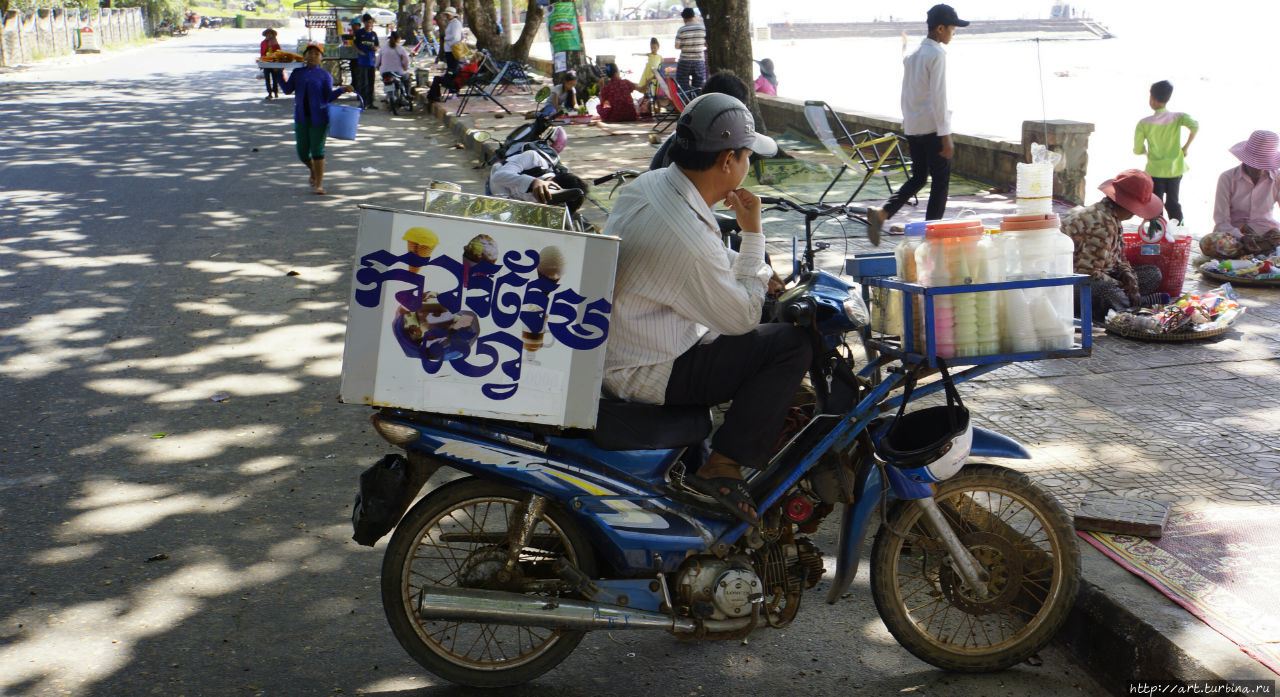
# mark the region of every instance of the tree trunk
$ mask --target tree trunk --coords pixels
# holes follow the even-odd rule
[[[748,85],[749,106],[755,115],[758,124],[763,131],[763,123],[754,95],[753,82],[754,68],[750,29],[749,0],[697,0],[707,32],[708,62],[708,74],[720,70],[730,70]]]
[[[545,12],[536,0],[528,0],[525,20],[521,34],[510,49],[509,59],[523,61],[527,60],[532,45],[545,18]]]
[[[501,24],[503,30],[503,34],[508,37],[509,42],[512,31],[513,19],[513,0],[501,0],[500,4]]]
[[[493,0],[464,0],[464,4],[469,27],[476,38],[476,49],[487,49],[496,60],[509,60],[510,46],[506,35],[498,33],[498,28]]]

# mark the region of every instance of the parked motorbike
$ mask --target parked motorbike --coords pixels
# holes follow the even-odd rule
[[[683,484],[712,425],[707,409],[601,401],[595,430],[585,431],[381,407],[371,419],[379,435],[405,452],[380,462],[400,475],[399,486],[381,499],[393,509],[379,530],[359,529],[368,545],[394,527],[381,568],[382,600],[389,624],[402,647],[428,671],[456,683],[482,688],[529,682],[566,659],[589,630],[661,630],[684,640],[738,640],[761,628],[786,628],[798,614],[802,598],[826,573],[823,553],[808,537],[840,505],[837,565],[825,601],[838,602],[854,578],[867,532],[878,523],[871,555],[871,591],[877,610],[893,636],[912,654],[942,669],[970,672],[1004,670],[1043,647],[1063,624],[1078,589],[1079,559],[1070,519],[1057,502],[1023,474],[1001,466],[967,463],[967,458],[1029,458],[1027,451],[1009,438],[971,425],[954,384],[965,379],[942,368],[939,380],[921,363],[879,354],[867,344],[869,317],[860,293],[851,283],[815,268],[811,221],[848,212],[838,206],[802,206],[767,198],[766,203],[805,215],[805,246],[791,284],[776,302],[775,319],[808,328],[815,352],[807,381],[812,399],[765,469],[747,477],[762,519],[755,527],[739,521]],[[431,490],[395,523],[430,476],[444,466],[467,476]],[[949,396],[944,418],[919,409],[905,413],[907,402],[941,390]],[[358,512],[368,512],[371,492],[363,486]]]
[[[383,72],[382,77],[384,88],[384,98],[393,115],[398,115],[399,110],[413,111],[411,77],[407,74],[398,75],[391,72]]]

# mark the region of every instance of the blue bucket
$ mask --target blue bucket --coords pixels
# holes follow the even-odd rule
[[[360,116],[362,109],[333,103],[328,106],[330,125],[329,135],[334,138],[348,140],[355,140]]]

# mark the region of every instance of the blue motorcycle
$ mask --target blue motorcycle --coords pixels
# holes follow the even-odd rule
[[[868,531],[877,524],[870,564],[872,598],[889,631],[912,654],[942,669],[971,672],[1000,670],[1022,661],[1048,643],[1066,619],[1078,589],[1079,559],[1070,516],[1026,475],[1000,466],[969,463],[968,458],[1030,458],[1022,445],[972,425],[954,385],[1000,364],[976,365],[953,377],[943,365],[920,354],[877,351],[862,293],[855,285],[815,268],[811,223],[820,217],[845,215],[845,207],[765,201],[806,216],[805,248],[787,290],[775,300],[775,319],[811,328],[815,356],[801,400],[768,467],[747,477],[762,517],[755,527],[739,521],[682,483],[697,462],[713,423],[707,411],[601,400],[596,428],[590,432],[382,407],[371,419],[380,436],[406,453],[390,457],[406,482],[396,519],[433,473],[445,466],[466,475],[430,491],[398,520],[382,561],[382,598],[388,621],[403,648],[428,671],[455,683],[480,687],[509,686],[534,679],[563,661],[590,630],[662,630],[685,640],[739,639],[759,629],[787,627],[800,609],[802,595],[825,575],[823,553],[807,538],[839,506],[840,541],[826,602],[838,602],[853,580]],[[945,391],[948,405],[906,411],[908,401]]]

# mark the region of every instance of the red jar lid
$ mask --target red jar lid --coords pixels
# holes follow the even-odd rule
[[[980,220],[974,219],[929,222],[926,229],[926,237],[934,239],[952,237],[964,237],[979,236],[984,233],[984,228]]]
[[[1002,231],[1032,230],[1058,228],[1060,223],[1058,214],[1036,214],[1034,215],[1023,215],[1005,216],[1002,221],[1001,226]]]

